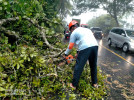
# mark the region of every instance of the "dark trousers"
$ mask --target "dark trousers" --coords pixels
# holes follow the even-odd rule
[[[92,46],[94,47],[90,47],[85,49],[78,52],[78,55],[76,60],[76,64],[74,69],[73,80],[72,82],[73,86],[77,87],[78,85],[79,79],[83,70],[85,63],[86,65],[86,63],[88,59],[91,71],[91,76],[92,84],[96,84],[97,82],[97,62],[98,50],[98,46]]]

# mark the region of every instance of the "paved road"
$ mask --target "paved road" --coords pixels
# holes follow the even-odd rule
[[[98,66],[100,66],[102,70],[102,72],[106,73],[108,76],[107,81],[106,79],[106,84],[110,89],[110,91],[108,93],[108,100],[134,100],[134,53],[128,52],[130,53],[124,53],[120,48],[116,48],[114,45],[110,47],[107,44],[107,39],[105,38],[106,39],[98,40],[99,45],[98,60]]]

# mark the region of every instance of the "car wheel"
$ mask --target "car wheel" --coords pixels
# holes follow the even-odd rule
[[[128,52],[129,48],[129,45],[128,44],[124,44],[123,47],[123,52]]]
[[[112,44],[112,43],[111,39],[108,39],[108,45],[111,46]]]

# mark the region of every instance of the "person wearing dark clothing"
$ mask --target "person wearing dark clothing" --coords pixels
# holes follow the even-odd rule
[[[91,72],[91,76],[93,87],[96,87],[97,85],[97,62],[98,48],[98,44],[93,34],[90,29],[81,27],[79,27],[79,25],[77,21],[74,20],[69,23],[69,29],[72,33],[70,37],[69,43],[68,47],[65,52],[65,57],[69,54],[72,49],[75,43],[78,47],[78,50],[75,67],[74,70],[73,79],[71,84],[70,82],[70,86],[75,89],[78,85],[81,74],[83,70],[85,63],[86,65],[87,60],[89,61]]]

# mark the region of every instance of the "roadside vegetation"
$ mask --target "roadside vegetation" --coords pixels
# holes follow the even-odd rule
[[[56,0],[53,4],[51,0],[0,0],[0,99],[5,99],[5,98],[14,100],[15,99],[33,100],[34,99],[38,100],[40,99],[49,100],[62,99],[60,100],[69,99],[69,100],[76,99],[83,99],[81,100],[90,99],[94,100],[97,99],[104,99],[107,95],[107,88],[105,84],[106,77],[105,73],[104,75],[98,65],[98,84],[102,86],[97,89],[92,88],[91,83],[90,69],[87,63],[85,67],[80,80],[79,87],[77,91],[72,90],[68,87],[67,83],[71,82],[73,73],[74,62],[69,65],[64,64],[59,66],[60,63],[64,62],[62,56],[68,44],[63,44],[61,38],[63,37],[62,33],[64,29],[64,25],[60,24],[64,22],[62,22],[60,14],[61,10],[57,9],[57,4],[58,0]],[[75,49],[73,49],[71,54],[75,55]],[[60,0],[58,4],[61,4]]]

